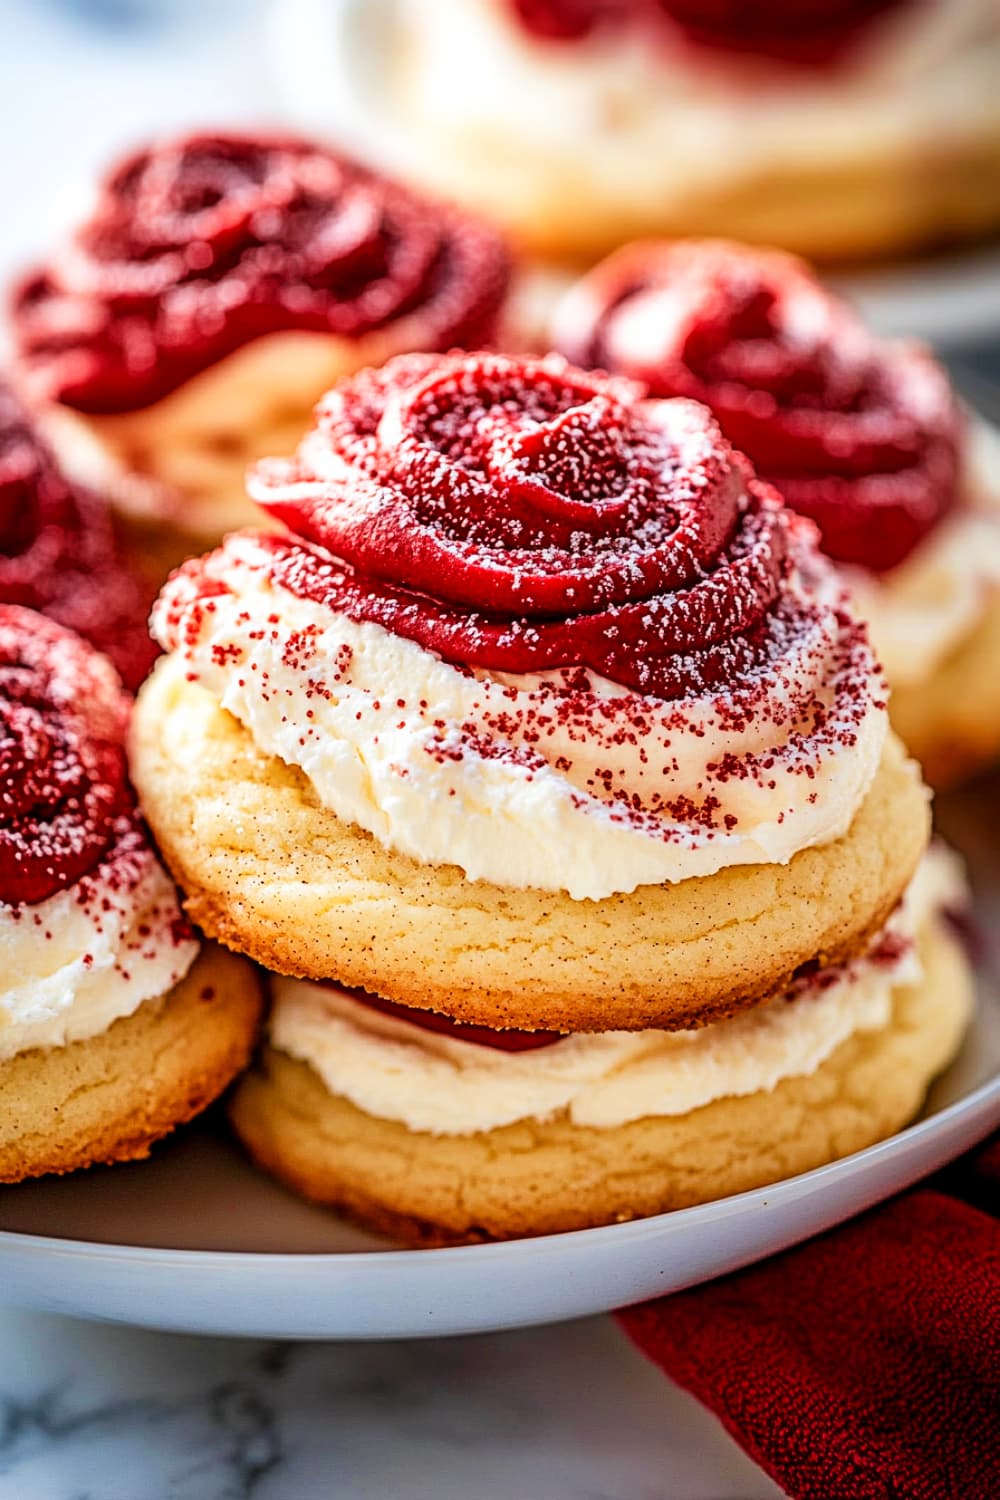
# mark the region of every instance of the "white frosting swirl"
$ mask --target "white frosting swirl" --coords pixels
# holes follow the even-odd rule
[[[0,903],[0,1062],[31,1049],[56,1047],[102,1034],[116,1019],[133,1014],[144,1002],[167,994],[191,967],[199,946],[183,923],[174,886],[150,846],[138,843],[113,851],[91,875],[35,905],[13,907]]]
[[[258,747],[305,772],[323,805],[392,848],[423,862],[459,865],[468,878],[598,900],[617,892],[714,873],[730,865],[788,862],[801,848],[834,840],[846,832],[878,768],[887,726],[882,684],[865,641],[847,615],[831,572],[793,572],[787,587],[806,620],[772,681],[744,685],[746,693],[669,702],[642,696],[589,673],[587,692],[565,692],[570,671],[515,675],[464,670],[373,623],[359,623],[272,583],[267,547],[251,536],[236,536],[208,558],[189,565],[168,584],[154,613],[154,630],[164,647],[179,654],[189,673],[248,729]]]
[[[442,1034],[376,1010],[335,987],[275,978],[270,1034],[274,1047],[312,1066],[332,1094],[344,1097],[366,1113],[405,1124],[410,1130],[460,1136],[498,1128],[526,1119],[545,1120],[564,1111],[576,1126],[610,1129],[641,1118],[682,1115],[719,1099],[771,1090],[784,1078],[811,1074],[853,1033],[880,1030],[890,1022],[894,991],[919,981],[922,973],[915,939],[944,907],[962,904],[967,892],[958,859],[937,845],[924,859],[901,905],[867,954],[800,985],[796,992],[697,1031],[575,1034],[537,1050],[510,1053]]]

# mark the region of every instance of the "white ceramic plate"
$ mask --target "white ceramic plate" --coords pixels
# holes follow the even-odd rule
[[[328,139],[368,161],[406,177],[415,147],[403,121],[395,116],[386,83],[385,58],[390,54],[397,0],[276,0],[273,16],[274,46],[271,53],[284,110],[299,128]],[[944,347],[981,342],[1000,333],[1000,247],[993,245],[831,277],[859,307],[882,334],[919,337]],[[530,289],[532,305],[542,294],[532,281]],[[540,285],[553,291],[561,283],[549,278]]]
[[[612,1227],[509,1243],[420,1252],[400,1251],[285,1193],[244,1161],[218,1121],[184,1132],[145,1163],[0,1189],[0,1299],[28,1307],[171,1330],[286,1338],[400,1338],[494,1330],[591,1314],[690,1286],[790,1246],[895,1193],[949,1160],[1000,1124],[1000,966],[989,952],[980,963],[980,1000],[976,1020],[958,1059],[933,1088],[923,1119],[889,1140],[817,1171],[711,1204]],[[982,928],[989,938],[1000,905],[1000,775],[942,804],[940,815],[947,836],[968,856]]]
[[[226,1140],[203,1127],[159,1151],[152,1162],[3,1190],[0,1206],[0,1294],[4,1301],[41,1310],[170,1330],[276,1338],[388,1339],[486,1331],[565,1319],[602,1311],[690,1286],[795,1244],[909,1185],[979,1139],[1000,1121],[1000,1080],[970,1084],[1000,1062],[1000,1008],[992,1004],[953,1070],[938,1086],[929,1116],[890,1140],[827,1167],[761,1190],[643,1221],[531,1240],[422,1252],[396,1250],[287,1195],[252,1169]]]

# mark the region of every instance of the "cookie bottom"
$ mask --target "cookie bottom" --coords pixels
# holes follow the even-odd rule
[[[956,783],[1000,756],[1000,597],[993,598],[973,634],[961,643],[930,680],[891,692],[890,711],[893,726],[920,764],[929,783],[939,789]]]
[[[648,1118],[607,1130],[578,1127],[564,1115],[461,1137],[410,1132],[403,1124],[375,1118],[329,1092],[312,1068],[270,1047],[236,1091],[230,1110],[235,1129],[258,1164],[301,1194],[414,1247],[438,1246],[573,1230],[639,1218],[716,1199],[781,1180],[847,1155],[890,1135],[916,1115],[931,1079],[951,1060],[960,1042],[972,1006],[973,980],[963,949],[937,920],[921,945],[925,973],[920,984],[898,990],[888,1027],[848,1038],[812,1075],[783,1080],[773,1091],[717,1100],[684,1116]]]
[[[61,1047],[23,1052],[0,1064],[0,1183],[15,1183],[23,1179],[146,1157],[153,1143],[208,1106],[249,1062],[262,1009],[261,987],[255,969],[243,959],[207,944],[185,977],[162,999],[149,1001],[99,1035]]]

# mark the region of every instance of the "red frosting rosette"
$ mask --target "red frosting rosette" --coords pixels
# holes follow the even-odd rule
[[[357,339],[400,319],[413,318],[413,344],[436,349],[491,341],[509,276],[506,250],[496,234],[462,212],[429,201],[331,151],[295,139],[199,135],[138,151],[111,172],[101,188],[95,209],[58,256],[22,283],[14,297],[15,336],[26,375],[36,395],[91,413],[124,412],[147,406],[255,337],[294,329]]]
[[[126,683],[134,689],[146,675],[157,652],[146,625],[155,590],[131,569],[118,548],[107,509],[97,496],[67,481],[10,389],[0,382],[0,601],[38,610],[80,634],[109,655]]]
[[[31,611],[0,604],[0,901],[8,905],[37,904],[82,880],[116,852],[146,843],[128,779],[124,740],[128,701],[107,663],[75,635]]]
[[[643,24],[654,29],[667,21],[686,38],[705,46],[760,53],[793,61],[816,63],[836,58],[857,39],[873,16],[902,5],[907,0],[508,0],[517,20],[532,34],[544,40],[577,41],[605,27]]]
[[[815,567],[809,526],[793,517],[722,438],[708,412],[693,403],[648,401],[634,383],[576,369],[558,357],[527,359],[482,354],[404,357],[341,383],[317,408],[317,424],[293,459],[263,461],[249,477],[251,496],[297,536],[267,538],[275,583],[360,621],[374,621],[462,666],[516,674],[582,666],[641,693],[674,700],[737,681],[765,692],[805,621],[802,594],[784,586],[795,556]]]
[[[708,404],[728,438],[781,493],[788,504],[817,523],[828,555],[879,572],[899,565],[957,501],[961,417],[944,371],[916,345],[876,340],[846,305],[825,290],[802,262],[786,255],[716,241],[630,245],[594,269],[568,294],[554,320],[553,343],[572,359],[639,379],[657,396],[684,396]]]

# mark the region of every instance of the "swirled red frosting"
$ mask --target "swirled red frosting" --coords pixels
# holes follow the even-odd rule
[[[374,621],[461,664],[515,673],[582,664],[625,686],[668,699],[703,690],[733,675],[760,672],[787,645],[794,607],[782,581],[788,571],[791,517],[724,442],[708,413],[691,403],[649,403],[635,384],[573,369],[555,356],[540,360],[477,355],[406,356],[340,384],[320,403],[316,427],[292,460],[265,460],[248,481],[253,498],[313,547],[278,539],[271,542],[275,581],[357,619]]]
[[[67,481],[10,389],[0,382],[0,602],[36,609],[83,636],[110,657],[128,686],[134,688],[144,679],[156,654],[156,648],[146,625],[155,590],[118,547],[109,513],[97,496]]]
[[[705,46],[760,53],[792,61],[814,63],[832,60],[848,49],[874,16],[903,4],[906,0],[509,0],[516,17],[529,32],[545,40],[577,41],[602,28],[640,24],[663,33],[665,20],[692,41]]]
[[[627,246],[589,273],[566,298],[554,322],[553,343],[572,359],[642,380],[656,396],[684,396],[708,404],[727,437],[781,493],[788,504],[817,523],[828,555],[881,572],[900,564],[957,501],[961,419],[945,373],[925,351],[915,345],[875,340],[847,306],[823,289],[804,264],[786,255],[715,241]]]
[[[103,184],[94,211],[59,255],[24,281],[14,296],[15,336],[25,373],[38,395],[92,413],[124,412],[151,404],[215,362],[261,335],[300,329],[352,339],[412,318],[412,346],[438,349],[487,343],[493,338],[509,275],[506,251],[498,235],[458,210],[438,205],[331,152],[300,140],[199,135],[137,152],[112,171]]]
[[[128,701],[106,663],[75,635],[34,612],[0,604],[0,902],[10,905],[36,904],[73,885],[94,870],[116,845],[143,839],[128,778],[123,739]]]
[[[656,0],[661,12],[699,43],[741,51],[758,52],[785,59],[816,63],[836,59],[857,40],[872,18],[907,1],[903,0]]]
[[[630,10],[638,12],[638,7],[627,0],[510,0],[510,6],[522,26],[532,34],[545,40],[574,41],[588,36],[599,26],[619,23],[628,16]]]

